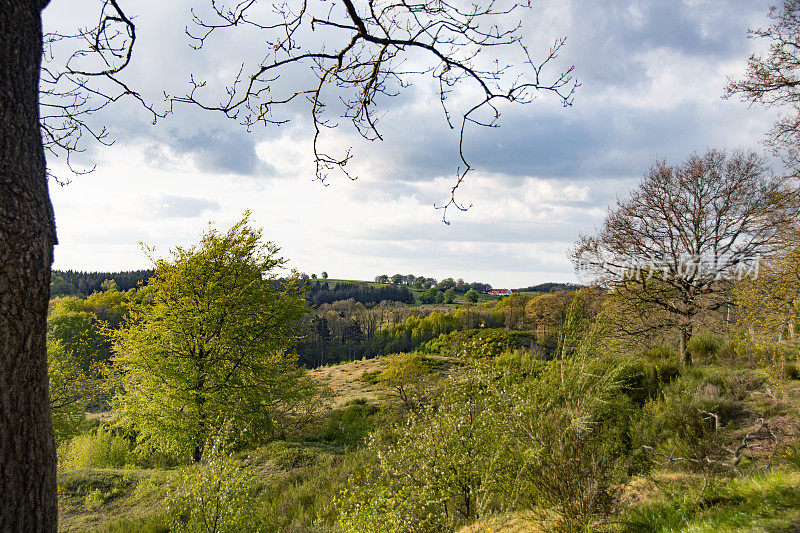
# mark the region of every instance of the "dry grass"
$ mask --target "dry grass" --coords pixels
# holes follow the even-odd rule
[[[521,512],[493,517],[473,523],[458,530],[458,533],[535,533],[548,531],[547,525],[542,523],[542,519],[535,519],[532,512]]]
[[[377,402],[379,398],[379,386],[361,380],[362,375],[367,372],[374,372],[383,370],[386,358],[374,358],[366,360],[359,360],[328,367],[322,367],[310,371],[310,375],[330,387],[334,395],[334,402],[336,406],[342,405],[348,401],[357,398],[364,398],[371,402]]]

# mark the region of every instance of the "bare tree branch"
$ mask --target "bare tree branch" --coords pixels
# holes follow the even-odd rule
[[[468,126],[496,127],[501,116],[496,102],[531,103],[539,92],[553,93],[565,106],[570,105],[577,85],[570,68],[548,77],[545,68],[556,59],[565,39],[557,39],[543,59],[535,61],[522,41],[520,24],[514,14],[531,6],[513,2],[502,8],[497,0],[465,5],[443,1],[427,2],[368,0],[360,2],[341,0],[324,9],[320,5],[304,2],[296,10],[286,3],[273,3],[263,10],[264,1],[246,0],[229,7],[212,0],[210,15],[204,17],[193,11],[193,26],[185,30],[197,50],[209,45],[214,34],[245,25],[260,31],[267,52],[260,64],[248,72],[241,70],[227,87],[225,98],[212,103],[200,96],[206,82],[192,79],[189,92],[182,96],[172,96],[170,100],[220,112],[249,128],[256,124],[282,124],[289,119],[274,116],[279,107],[304,96],[310,103],[314,131],[313,148],[316,164],[316,178],[324,183],[334,168],[355,179],[345,168],[352,157],[350,148],[336,156],[321,148],[322,132],[338,125],[330,118],[336,103],[339,117],[351,122],[358,135],[371,141],[384,139],[379,128],[379,103],[406,88],[414,77],[429,76],[436,79],[440,101],[448,124],[459,131],[459,156],[461,160],[448,201],[438,205],[446,223],[448,207],[465,210],[470,207],[457,201],[455,193],[471,169],[463,144]],[[480,95],[462,111],[458,126],[454,126],[447,99],[457,87],[468,84],[478,89]],[[278,80],[295,66],[310,68],[317,78],[315,84],[281,90]],[[480,60],[493,48],[514,48],[523,55],[522,68],[496,61],[484,68]],[[325,45],[307,47],[308,35],[316,31],[324,35]],[[406,61],[421,61],[421,68],[404,68]],[[516,21],[508,28],[499,26],[501,20]]]

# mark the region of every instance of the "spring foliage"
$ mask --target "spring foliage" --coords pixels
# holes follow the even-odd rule
[[[199,461],[208,436],[224,423],[249,428],[253,439],[267,439],[274,433],[276,420],[314,392],[313,387],[287,350],[297,341],[296,325],[306,311],[305,301],[294,280],[277,281],[276,271],[286,261],[277,256],[278,249],[273,243],[261,244],[261,231],[250,227],[247,214],[225,234],[211,227],[198,245],[173,250],[170,258],[155,260],[155,274],[148,286],[153,298],[133,308],[125,325],[113,334],[119,391],[115,406],[121,419],[139,433],[143,451],[154,449]]]

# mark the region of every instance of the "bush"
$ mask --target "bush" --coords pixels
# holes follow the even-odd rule
[[[365,531],[386,531],[380,519],[383,514],[395,530],[424,531],[451,531],[478,518],[497,513],[534,508],[546,509],[557,524],[567,529],[587,528],[609,512],[616,488],[625,477],[626,457],[629,451],[627,432],[635,409],[628,398],[619,393],[618,369],[615,361],[590,359],[578,356],[565,360],[546,362],[530,359],[513,362],[506,357],[498,362],[476,362],[443,382],[440,390],[428,403],[409,415],[407,423],[374,434],[368,447],[380,458],[381,468],[356,481],[342,497],[340,523],[345,530],[356,530],[359,523],[367,524]]]
[[[292,469],[311,466],[315,465],[318,460],[318,454],[315,450],[294,445],[281,441],[276,441],[266,447],[267,453],[277,466],[284,469]]]
[[[95,489],[88,493],[85,499],[85,507],[87,511],[92,511],[100,507],[105,501],[103,492],[99,489]]]
[[[380,458],[380,467],[353,481],[340,500],[340,525],[346,531],[357,531],[360,523],[366,531],[450,531],[489,512],[498,510],[497,501],[502,493],[510,492],[510,471],[518,472],[522,465],[512,461],[507,443],[508,435],[502,431],[503,421],[494,395],[483,387],[487,384],[482,375],[472,372],[466,377],[452,377],[432,401],[409,415],[408,422],[374,434],[368,448]]]
[[[709,333],[702,333],[693,335],[686,346],[694,357],[708,358],[717,354],[723,344],[721,340]]]
[[[337,444],[360,444],[365,438],[374,428],[374,416],[379,409],[362,398],[349,401],[343,409],[334,410],[329,413],[321,431],[320,439]]]
[[[65,467],[73,469],[90,468],[119,468],[125,466],[132,457],[130,443],[124,438],[113,434],[110,430],[101,427],[92,433],[78,436],[71,439],[62,455],[62,463]]]
[[[364,372],[359,379],[364,382],[369,384],[373,384],[373,385],[378,383],[381,372],[381,370],[374,371]]]
[[[509,331],[502,328],[478,328],[461,331],[457,331],[447,334],[443,334],[427,343],[419,349],[424,352],[459,357],[493,357],[503,353],[521,348],[529,348],[535,344],[530,332],[518,331]]]
[[[232,457],[225,452],[217,440],[212,446],[205,463],[186,468],[181,472],[179,480],[171,487],[165,500],[165,506],[171,531],[207,533],[228,532],[246,532],[259,530],[257,516],[258,502],[255,484],[248,473],[241,468]]]
[[[555,513],[552,523],[559,529],[574,531],[588,530],[597,519],[608,514],[615,499],[615,491],[627,474],[629,443],[628,431],[635,411],[631,402],[621,394],[620,365],[615,359],[591,359],[580,355],[563,360],[552,361],[536,379],[525,380],[514,389],[509,400],[514,406],[508,423],[516,438],[514,448],[524,459],[526,466],[521,472],[521,495],[529,506],[543,506]]]
[[[720,431],[752,419],[752,414],[745,400],[752,392],[761,388],[764,382],[763,377],[748,371],[737,371],[716,367],[693,367],[664,389],[662,397],[647,401],[634,430],[635,441],[638,448],[642,445],[652,446],[658,451],[674,457],[687,457],[703,461],[706,457],[719,460],[728,460],[731,453],[722,446]],[[683,466],[694,470],[699,466],[684,462]],[[710,466],[704,463],[704,468]]]
[[[663,388],[679,376],[681,371],[681,367],[675,358],[664,359],[645,359],[635,358],[622,361],[620,372],[621,392],[629,396],[636,405],[642,406],[649,400],[654,400],[660,396]]]

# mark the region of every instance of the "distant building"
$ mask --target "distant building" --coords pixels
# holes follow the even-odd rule
[[[514,293],[518,293],[520,291],[517,289],[493,289],[489,291],[489,294],[493,295],[504,296],[508,296]]]

